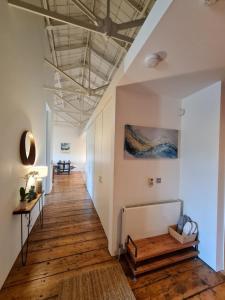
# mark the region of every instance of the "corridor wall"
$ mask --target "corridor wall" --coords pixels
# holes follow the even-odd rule
[[[43,62],[44,56],[44,44],[45,40],[44,31],[44,22],[42,18],[8,6],[7,1],[0,1],[0,34],[2,43],[0,48],[1,66],[0,81],[1,99],[0,122],[0,134],[1,138],[0,159],[1,170],[0,179],[0,201],[1,203],[0,216],[0,288],[20,251],[21,246],[20,239],[20,217],[11,215],[13,211],[19,203],[19,188],[25,185],[24,176],[28,171],[28,167],[23,166],[20,160],[19,151],[19,146],[21,134],[25,130],[29,130],[34,134],[37,150],[37,154],[36,165],[46,165],[46,108],[45,104],[48,98],[43,91],[43,86],[45,78],[44,66]],[[38,210],[34,210],[32,216],[32,225],[37,218]],[[26,220],[24,217],[24,238],[26,238]],[[34,1],[37,5],[40,1]]]
[[[181,199],[184,201],[184,213],[188,214],[190,217],[198,223],[200,233],[199,237],[200,241],[199,249],[201,258],[214,269],[218,271],[224,269],[224,176],[224,158],[225,154],[224,149],[224,127],[223,123],[225,118],[224,113],[225,99],[221,95],[221,82],[217,82],[212,85],[197,92],[183,99],[182,104],[185,113],[182,119],[181,152],[180,194]]]
[[[180,130],[180,125],[181,119],[179,115],[179,109],[181,105],[180,99],[176,99],[168,96],[161,96],[154,93],[147,87],[138,84],[136,85],[130,85],[117,88],[116,103],[116,118],[115,141],[115,159],[114,198],[113,227],[113,245],[111,252],[116,255],[120,244],[121,228],[121,211],[122,207],[132,205],[139,205],[146,204],[151,202],[178,199],[179,195],[179,166],[180,164],[179,159],[126,159],[124,156],[124,144],[125,124],[160,128],[175,129]],[[148,183],[148,178],[153,178],[155,183],[157,177],[161,178],[161,184],[154,184],[151,188]]]
[[[100,218],[110,246],[112,242],[112,228],[113,196],[114,166],[114,145],[115,123],[115,98],[111,96],[93,120],[87,129],[86,133],[87,139],[86,146],[87,144],[87,158],[86,167],[87,189],[91,196],[97,212]]]

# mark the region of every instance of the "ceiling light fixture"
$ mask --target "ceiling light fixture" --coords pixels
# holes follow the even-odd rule
[[[166,52],[162,52],[164,51],[160,52],[159,52],[151,54],[145,58],[144,62],[146,67],[151,68],[155,68],[159,63],[165,59],[167,55],[166,56]]]

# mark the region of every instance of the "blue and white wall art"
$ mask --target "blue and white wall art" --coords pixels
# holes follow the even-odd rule
[[[125,133],[124,150],[126,159],[158,159],[162,158],[171,159],[176,159],[178,156],[178,130],[158,128],[146,127],[141,126],[125,125]]]
[[[62,143],[60,144],[61,148],[61,152],[65,153],[69,153],[71,148],[71,144],[69,143]]]

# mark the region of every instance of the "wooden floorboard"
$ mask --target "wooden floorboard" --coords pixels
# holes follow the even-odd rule
[[[69,176],[65,175],[56,176],[52,193],[46,197],[46,204],[44,208],[44,226],[42,230],[37,223],[33,229],[30,238],[30,244],[27,265],[23,268],[18,257],[0,293],[0,300],[16,299],[19,300],[34,299],[57,300],[62,280],[67,279],[78,274],[82,271],[89,271],[104,267],[105,265],[118,264],[117,260],[111,257],[107,249],[107,240],[101,224],[89,195],[86,190],[81,173],[77,172]],[[121,263],[129,281],[137,300],[178,300],[182,299],[203,300],[225,300],[225,276],[221,273],[217,273],[212,270],[199,259],[191,259],[166,268],[144,274],[133,281],[130,275],[129,269],[122,259]]]
[[[46,240],[36,241],[31,242],[29,246],[29,250],[30,252],[43,250],[44,249],[51,249],[57,247],[74,244],[76,243],[90,241],[105,237],[104,231],[102,230],[100,226],[99,225],[100,229],[84,232],[75,234],[63,235],[65,236],[59,235],[54,238],[47,238]]]

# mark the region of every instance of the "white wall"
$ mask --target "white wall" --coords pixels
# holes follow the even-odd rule
[[[113,201],[113,189],[114,167],[114,146],[115,124],[115,98],[111,97],[107,103],[103,106],[101,110],[87,130],[87,162],[86,167],[87,187],[101,221],[109,243],[109,248],[112,243],[112,223]]]
[[[86,183],[87,189],[92,199],[94,198],[94,193],[95,175],[94,171],[95,155],[95,122],[93,122],[87,130],[86,133],[86,163],[85,167],[86,179]]]
[[[179,114],[180,100],[176,100],[168,97],[160,97],[140,87],[130,85],[130,86],[121,87],[117,89],[116,112],[116,125],[115,148],[115,170],[114,193],[114,210],[113,243],[111,253],[116,254],[119,243],[121,227],[121,210],[124,205],[134,205],[171,199],[177,199],[179,196],[179,159],[147,160],[128,160],[124,159],[124,125],[127,124],[153,127],[157,127],[175,129],[180,129],[180,119]],[[148,177],[162,177],[162,183],[149,187],[147,180]]]
[[[19,189],[24,183],[23,177],[27,172],[27,168],[22,165],[19,154],[19,146],[21,134],[25,130],[29,130],[33,132],[35,138],[37,150],[37,154],[36,165],[45,165],[46,161],[46,150],[45,143],[46,125],[45,96],[42,89],[44,77],[43,66],[43,43],[44,39],[43,32],[44,24],[42,18],[20,11],[14,8],[9,8],[7,1],[0,1],[0,29],[1,43],[0,52],[1,62],[0,85],[1,94],[0,125],[0,134],[1,138],[0,157],[1,172],[0,177],[0,200],[1,204],[0,215],[0,287],[1,287],[17,256],[20,250],[20,217],[12,215],[12,212],[19,203]],[[32,222],[36,220],[37,212],[35,209],[32,218]],[[38,4],[39,1],[33,1]]]
[[[116,98],[115,127],[115,154],[108,157],[108,167],[104,168],[104,156],[111,152],[103,146],[104,131],[108,130],[106,136],[114,136],[114,131],[104,119],[110,119],[104,110],[100,111],[88,129],[87,140],[90,146],[87,150],[90,165],[86,166],[92,171],[87,175],[92,197],[109,241],[109,250],[112,255],[116,255],[119,245],[121,229],[121,208],[126,205],[134,205],[157,201],[181,198],[184,202],[184,211],[199,223],[200,235],[200,257],[216,270],[223,269],[224,251],[224,172],[225,168],[224,149],[224,131],[221,126],[225,127],[224,109],[225,100],[221,108],[221,84],[217,83],[184,99],[173,98],[165,95],[161,96],[154,94],[150,88],[146,88],[146,85],[131,85],[117,88]],[[124,124],[129,124],[176,129],[180,130],[181,141],[179,159],[173,160],[124,160]],[[147,177],[162,177],[162,183],[149,187],[147,181]],[[182,103],[187,112],[183,117],[179,116]],[[114,179],[110,176],[114,169]],[[104,183],[107,177],[108,186]],[[107,194],[111,189],[112,185],[114,190]],[[102,206],[106,204],[107,210]],[[113,109],[109,109],[112,115]],[[106,169],[106,175],[102,174]],[[107,145],[111,145],[108,140]],[[110,146],[111,151],[114,146]]]
[[[53,157],[53,113],[49,105],[47,103],[46,106],[46,164],[48,167],[48,175],[46,179],[46,181],[45,190],[46,194],[50,193],[52,189],[52,185],[53,167],[52,161]]]
[[[76,167],[75,171],[76,170],[84,170],[86,158],[86,139],[84,135],[85,134],[81,134],[80,129],[69,126],[58,125],[54,125],[53,130],[53,160],[56,164],[59,160],[71,160],[71,161]],[[71,144],[71,149],[69,153],[65,153],[61,152],[60,145],[60,144],[65,142]]]
[[[182,119],[181,152],[181,173],[180,196],[184,201],[184,212],[198,222],[200,234],[200,244],[199,248],[200,252],[200,257],[215,270],[219,270],[223,269],[223,247],[224,241],[223,222],[224,214],[223,205],[224,191],[219,195],[219,176],[220,134],[220,120],[221,98],[221,83],[219,82],[183,99],[183,107],[186,111]],[[224,175],[222,171],[221,178],[224,186]],[[218,224],[222,224],[222,228],[218,229]]]

